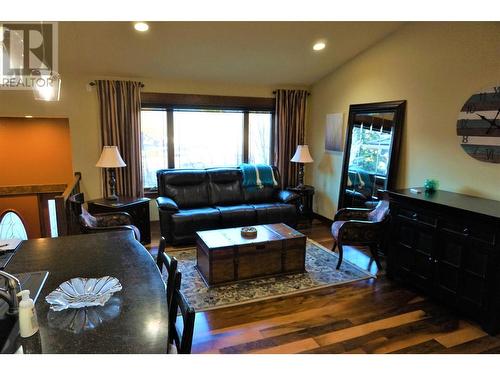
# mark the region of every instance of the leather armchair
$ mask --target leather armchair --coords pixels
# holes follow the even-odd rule
[[[333,252],[338,246],[339,252],[339,260],[336,268],[339,269],[341,265],[343,257],[343,245],[356,245],[369,246],[372,256],[376,263],[379,269],[382,269],[379,259],[378,254],[379,249],[384,239],[384,235],[389,217],[389,201],[382,200],[374,209],[345,208],[338,211],[335,215],[331,230],[334,239]]]
[[[126,212],[106,213],[92,215],[82,208],[82,212],[80,215],[80,224],[83,233],[95,233],[107,231],[128,230],[133,230],[136,240],[140,241],[140,233],[137,227],[133,225],[132,217]]]

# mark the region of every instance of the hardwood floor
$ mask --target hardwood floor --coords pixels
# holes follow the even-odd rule
[[[490,337],[476,324],[459,318],[448,310],[421,296],[416,292],[391,281],[380,271],[376,279],[365,280],[296,295],[239,306],[197,313],[192,353],[406,353],[500,353],[500,336]],[[377,266],[362,249],[347,247],[343,258],[373,273],[377,272]],[[328,226],[316,220],[311,228],[298,230],[330,249],[333,243]],[[155,257],[159,235],[159,224],[155,221],[152,225],[153,245],[150,250]]]

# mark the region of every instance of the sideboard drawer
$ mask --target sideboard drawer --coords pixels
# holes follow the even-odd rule
[[[441,225],[442,230],[446,231],[450,233],[465,238],[472,238],[483,242],[494,247],[496,239],[496,235],[494,226],[487,223],[480,223],[471,221],[465,222],[459,219],[446,217],[442,220]]]
[[[404,219],[411,220],[420,224],[435,227],[437,224],[438,220],[436,216],[431,214],[427,212],[422,211],[413,207],[406,207],[402,206],[397,208],[397,214]]]

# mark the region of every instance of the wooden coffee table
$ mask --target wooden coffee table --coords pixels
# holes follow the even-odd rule
[[[257,238],[248,239],[241,236],[241,227],[203,231],[197,232],[197,269],[208,286],[224,284],[245,280],[271,276],[305,272],[305,258],[306,236],[285,224],[256,225],[258,232]]]

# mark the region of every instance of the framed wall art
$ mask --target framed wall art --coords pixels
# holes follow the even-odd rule
[[[342,152],[343,148],[342,135],[343,117],[343,113],[335,113],[331,114],[327,114],[326,117],[325,142],[325,151]]]

